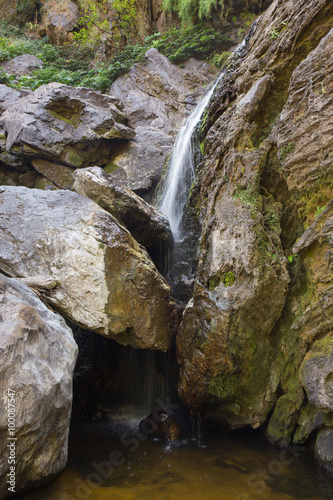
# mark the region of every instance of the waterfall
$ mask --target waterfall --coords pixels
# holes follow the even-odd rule
[[[203,113],[210,100],[215,88],[221,77],[221,75],[212,87],[205,93],[203,97],[180,130],[177,137],[169,163],[168,171],[163,199],[159,208],[161,212],[168,217],[170,226],[176,242],[182,238],[181,224],[184,208],[186,204],[190,187],[195,177],[194,155],[192,137],[194,131],[201,119]]]
[[[176,242],[181,240],[183,236],[182,232],[181,223],[185,206],[187,202],[190,187],[195,177],[195,172],[193,142],[192,137],[195,130],[202,117],[203,113],[211,98],[216,87],[226,73],[224,69],[218,77],[213,85],[204,95],[179,132],[175,143],[169,163],[163,198],[159,208],[162,213],[168,217],[171,229]],[[246,44],[246,37],[239,45],[234,53],[234,57],[240,55]]]

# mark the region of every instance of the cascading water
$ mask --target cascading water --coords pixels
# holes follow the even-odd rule
[[[180,241],[183,237],[181,225],[185,206],[187,202],[190,187],[195,177],[194,153],[193,148],[193,134],[202,117],[203,113],[211,98],[216,87],[224,76],[225,72],[223,70],[212,86],[204,95],[184,125],[180,130],[177,137],[169,163],[168,172],[165,185],[163,198],[159,208],[162,213],[168,217],[170,225],[175,241]],[[239,53],[246,43],[244,39],[235,51],[235,55]]]
[[[179,132],[176,140],[170,160],[163,199],[159,208],[163,214],[168,217],[170,225],[175,241],[179,241],[182,237],[181,222],[185,205],[187,201],[189,188],[195,177],[195,172],[192,136],[195,129],[198,124],[219,80],[219,78],[212,87],[203,97],[185,123]]]

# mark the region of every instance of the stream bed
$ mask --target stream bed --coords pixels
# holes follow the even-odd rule
[[[300,446],[279,450],[267,444],[258,432],[238,431],[230,434],[206,433],[200,440],[188,439],[172,445],[148,439],[136,430],[136,425],[113,425],[103,421],[75,427],[71,432],[69,444],[69,459],[65,471],[50,485],[23,497],[26,500],[135,500],[169,500],[173,499],[188,500],[256,500],[260,499],[271,500],[311,499],[316,500],[333,499],[333,478],[316,464],[310,449]]]

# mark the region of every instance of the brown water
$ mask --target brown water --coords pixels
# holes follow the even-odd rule
[[[102,423],[79,428],[71,436],[69,446],[69,459],[67,467],[61,476],[49,486],[25,496],[25,500],[148,500],[216,500],[250,500],[333,499],[333,479],[314,462],[311,451],[302,447],[292,448],[282,451],[269,446],[258,433],[240,432],[224,435],[210,433],[203,437],[200,444],[190,439],[170,446],[157,441],[153,441],[140,435],[135,436],[136,427],[112,429],[110,424]]]

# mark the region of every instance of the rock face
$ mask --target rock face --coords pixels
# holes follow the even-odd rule
[[[170,295],[170,288],[159,274],[147,254],[130,235],[111,215],[87,198],[71,191],[43,191],[21,187],[1,187],[0,191],[1,235],[0,268],[9,275],[17,277],[29,277],[40,276],[57,280],[59,285],[45,298],[61,313],[75,323],[84,328],[114,339],[123,344],[141,348],[165,350],[170,346],[176,326],[176,315],[174,303]]]
[[[125,147],[122,154],[117,154],[113,160],[113,176],[127,187],[141,194],[147,193],[159,180],[166,159],[171,151],[176,133],[184,120],[184,115],[191,111],[203,92],[203,85],[210,83],[213,77],[210,66],[206,63],[192,59],[186,62],[183,68],[174,65],[164,56],[159,53],[155,48],[147,50],[145,63],[136,63],[128,73],[112,84],[110,94],[119,98],[124,103],[124,111],[128,114],[130,126],[136,131],[136,137],[131,143]]]
[[[46,160],[37,158],[32,160],[32,164],[35,170],[41,174],[47,179],[54,183],[57,187],[65,189],[69,189],[73,186],[74,180],[74,171],[69,167],[59,164],[52,163]]]
[[[115,140],[132,138],[135,134],[133,130],[127,126],[127,117],[117,108],[118,100],[89,89],[71,87],[57,83],[51,83],[40,87],[29,95],[18,100],[8,107],[1,117],[0,123],[7,135],[6,148],[8,153],[30,157],[40,157],[50,161],[62,163],[74,168],[87,166],[92,163],[100,165],[108,163],[111,151],[115,148]]]
[[[316,442],[315,447],[315,455],[320,464],[329,472],[333,473],[333,432],[332,427],[328,428],[325,428],[319,432]]]
[[[192,205],[199,206],[202,226],[198,269],[193,297],[185,309],[177,341],[180,370],[179,392],[182,399],[191,408],[199,410],[204,418],[234,428],[249,425],[256,427],[265,421],[270,411],[274,408],[267,430],[268,438],[275,443],[286,446],[292,438],[302,441],[317,427],[329,422],[331,407],[331,378],[330,343],[333,332],[331,291],[333,282],[332,269],[331,204],[333,180],[330,159],[333,151],[332,130],[333,103],[332,92],[332,11],[329,1],[319,0],[310,4],[304,0],[276,1],[258,21],[252,38],[229,65],[225,77],[217,87],[202,126],[202,149],[206,153],[199,169],[198,187],[192,190]],[[302,236],[324,206],[328,207]]]
[[[51,480],[64,469],[67,459],[67,446],[72,400],[72,377],[77,354],[77,347],[70,329],[59,315],[50,311],[27,286],[13,279],[0,275],[0,352],[1,358],[0,377],[1,397],[2,403],[0,407],[0,449],[1,453],[0,472],[1,481],[0,490],[0,498],[6,498],[12,495],[8,492],[7,475],[10,471],[8,461],[10,450],[7,446],[9,442],[7,406],[11,409],[15,406],[15,443],[16,465],[15,475],[16,491],[22,491],[39,486]]]
[[[1,63],[1,65],[5,73],[9,74],[13,74],[17,76],[25,75],[29,75],[33,71],[43,66],[43,61],[35,56],[28,54],[23,54],[12,59],[8,61]]]
[[[9,106],[22,97],[23,97],[31,93],[31,91],[27,89],[22,90],[17,90],[7,86],[3,84],[0,84],[0,114],[2,114]]]
[[[79,18],[79,11],[76,5],[69,0],[63,0],[60,2],[53,0],[43,0],[43,22],[45,26],[47,35],[52,43],[60,45],[69,40],[68,34],[73,31]]]
[[[171,248],[173,243],[173,239],[168,220],[165,216],[134,193],[134,192],[119,185],[112,176],[107,174],[100,167],[89,167],[85,169],[77,169],[74,174],[75,179],[73,190],[80,194],[84,195],[93,200],[110,213],[122,224],[127,228],[135,239],[146,248],[153,260],[161,263]]]

